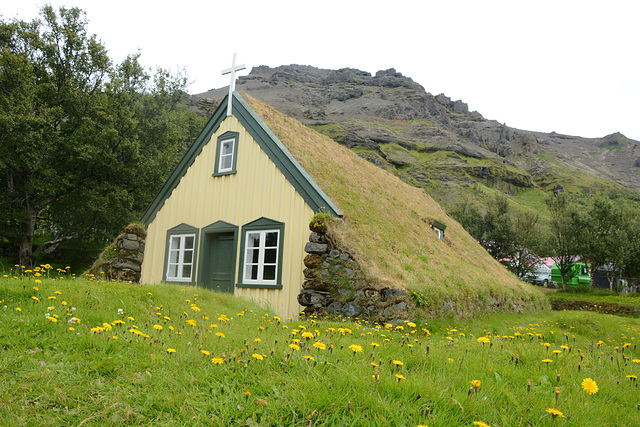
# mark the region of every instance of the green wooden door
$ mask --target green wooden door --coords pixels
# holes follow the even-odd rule
[[[234,243],[234,233],[216,233],[211,236],[211,250],[209,258],[209,276],[205,281],[206,287],[214,290],[233,293],[234,291],[235,250]]]

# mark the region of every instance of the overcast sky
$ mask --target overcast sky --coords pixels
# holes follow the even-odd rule
[[[374,73],[378,70],[393,68],[417,82],[434,95],[443,93],[454,100],[461,99],[485,117],[521,129],[594,137],[619,132],[640,141],[640,23],[640,1],[580,1],[553,0],[525,1],[437,0],[376,2],[345,0],[300,1],[258,0],[195,1],[91,0],[0,0],[0,12],[5,20],[16,18],[30,20],[37,17],[42,5],[79,7],[87,12],[89,32],[100,37],[116,63],[139,50],[143,65],[177,70],[184,67],[191,81],[190,94],[228,85],[229,79],[220,75],[221,70],[230,66],[234,51],[248,68],[239,75],[246,75],[252,66],[299,64],[331,69],[354,68]]]

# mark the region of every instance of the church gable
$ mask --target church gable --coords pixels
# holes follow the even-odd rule
[[[286,148],[242,98],[237,92],[233,92],[232,115],[250,135],[311,208],[316,212],[322,211],[330,213],[335,216],[342,216],[342,212],[338,209]],[[240,139],[237,132],[230,130],[219,136],[212,142],[212,137],[218,130],[227,117],[225,107],[228,103],[228,97],[225,97],[206,125],[163,186],[142,217],[143,222],[148,226],[170,196],[207,144],[216,144],[215,159],[211,172],[214,177],[236,173],[242,166],[237,164]]]

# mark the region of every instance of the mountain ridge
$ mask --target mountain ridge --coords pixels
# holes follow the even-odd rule
[[[339,142],[379,166],[392,171],[406,181],[425,189],[446,205],[451,205],[462,194],[470,195],[469,188],[485,187],[515,195],[535,188],[547,193],[555,188],[564,188],[577,192],[605,191],[640,192],[640,143],[615,132],[598,139],[517,129],[483,117],[478,111],[469,111],[468,105],[461,100],[455,101],[443,94],[433,95],[416,82],[393,69],[379,71],[375,74],[351,68],[331,70],[304,65],[286,65],[273,68],[266,66],[254,67],[249,74],[238,78],[236,90],[243,91]],[[189,107],[208,112],[228,93],[225,87],[190,96],[187,101]]]

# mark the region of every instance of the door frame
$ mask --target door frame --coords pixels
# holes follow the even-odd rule
[[[210,257],[212,249],[211,240],[207,237],[212,237],[216,234],[226,234],[233,233],[233,254],[232,269],[233,273],[232,284],[232,293],[235,293],[237,272],[236,271],[238,240],[238,232],[239,226],[219,220],[201,229],[200,236],[200,248],[198,256],[199,262],[196,286],[206,288],[207,277],[210,270],[207,261]]]

